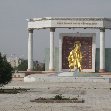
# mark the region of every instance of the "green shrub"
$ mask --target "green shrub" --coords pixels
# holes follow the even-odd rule
[[[0,86],[2,86],[6,84],[11,81],[12,77],[12,73],[13,69],[9,63],[7,61],[6,56],[2,56],[0,52]]]

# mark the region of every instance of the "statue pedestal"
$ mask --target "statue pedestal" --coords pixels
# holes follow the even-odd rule
[[[76,68],[74,72],[73,71],[73,76],[76,77],[79,75],[79,69]]]
[[[71,77],[69,76],[73,77],[77,77],[79,73],[78,69],[74,70],[76,71],[70,72],[63,72],[58,74],[58,76],[63,77],[61,76],[66,77]]]
[[[74,71],[68,72],[63,72],[58,74],[58,76],[63,76],[70,77],[68,76],[78,77],[79,73],[79,69],[76,67],[72,70]]]
[[[74,72],[62,72],[57,75],[60,77],[67,77],[72,76],[70,77],[74,76]]]

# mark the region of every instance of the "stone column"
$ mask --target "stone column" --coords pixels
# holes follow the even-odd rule
[[[50,54],[49,67],[49,71],[54,71],[54,36],[55,28],[50,28]]]
[[[27,71],[32,71],[33,69],[33,29],[28,29],[28,36],[29,34],[28,39],[28,67]]]
[[[105,72],[105,29],[103,28],[101,29],[100,30],[100,68],[99,72]]]

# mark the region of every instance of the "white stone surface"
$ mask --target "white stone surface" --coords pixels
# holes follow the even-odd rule
[[[91,17],[45,17],[43,18],[38,18],[28,19],[28,28],[38,28],[36,29],[45,28],[49,28],[53,27],[58,28],[64,28],[62,27],[67,28],[86,28],[84,27],[89,28],[103,28],[103,27],[107,28],[111,28],[111,18],[107,18]]]
[[[62,72],[57,75],[60,77],[78,77],[79,73],[80,74],[78,69],[73,70],[75,71],[67,72]]]
[[[77,83],[78,82],[83,83],[87,82],[88,83],[93,82],[91,83],[95,82],[94,83],[96,82],[97,83],[101,82],[99,83],[109,83],[109,81],[110,77],[76,77],[78,76],[74,77],[73,72],[69,73],[67,72],[63,72],[65,73],[61,73],[54,75],[44,76],[40,76],[37,74],[31,75],[24,77],[24,82],[38,82],[36,83],[41,82],[47,82],[45,83],[49,82],[53,82],[51,83],[55,82],[53,83],[60,82],[58,83],[67,82],[72,82]]]
[[[74,72],[62,72],[57,75],[60,77],[65,77],[66,76],[67,77],[72,76],[73,77],[74,76]]]

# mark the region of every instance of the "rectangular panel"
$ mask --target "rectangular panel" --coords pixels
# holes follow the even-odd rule
[[[80,41],[81,45],[81,50],[83,58],[82,59],[82,69],[92,69],[92,37],[75,37],[65,36],[63,37],[62,52],[62,69],[69,69],[68,63],[69,65],[68,60],[68,58],[70,51],[74,49],[74,44],[76,41]]]
[[[52,20],[51,23],[51,27],[69,27],[67,28],[73,27],[80,28],[84,28],[87,27],[85,28],[95,27],[93,28],[103,27],[103,21],[98,21],[94,20],[96,21],[93,21],[89,20],[91,21],[85,20]]]
[[[60,59],[59,60],[61,64],[61,70],[66,71],[70,70],[69,69],[69,64],[68,57],[72,49],[74,49],[74,44],[76,41],[80,41],[81,45],[82,58],[82,65],[81,63],[83,71],[84,72],[95,72],[95,58],[96,46],[95,41],[96,43],[96,34],[94,33],[61,33],[60,36],[61,40],[61,44],[62,43],[60,47],[61,47],[62,51],[61,49],[61,53],[60,51],[59,54]]]

